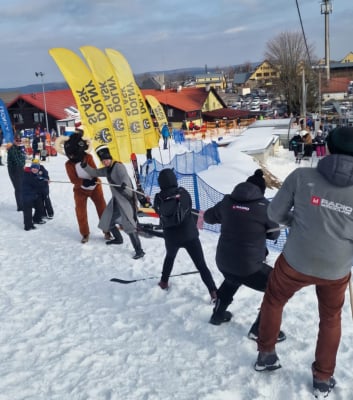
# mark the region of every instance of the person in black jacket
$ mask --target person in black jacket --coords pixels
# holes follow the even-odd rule
[[[49,181],[50,183],[49,173],[47,169],[41,164],[40,163],[38,159],[33,159],[31,164],[36,163],[38,163],[39,170],[38,175],[39,178],[43,178],[45,185],[43,185],[43,189],[40,194],[42,198],[44,209],[44,213],[43,217],[50,219],[52,219],[54,215],[54,212],[52,204],[49,193]]]
[[[214,325],[219,325],[224,322],[228,322],[232,317],[232,313],[226,310],[240,286],[244,285],[252,289],[263,292],[266,288],[268,277],[273,268],[265,263],[266,253],[266,239],[276,240],[280,233],[278,224],[272,222],[267,216],[267,209],[269,202],[264,196],[266,186],[262,169],[257,169],[254,174],[234,188],[231,194],[225,195],[223,199],[214,206],[204,212],[204,222],[211,224],[221,224],[221,231],[216,250],[216,263],[220,271],[224,275],[224,280],[217,292],[217,298],[213,313],[209,322]],[[248,334],[249,339],[257,340],[260,315],[259,314]],[[285,340],[285,334],[281,331],[278,340]]]
[[[289,142],[289,150],[294,152],[294,155],[297,162],[299,159],[299,153],[304,153],[304,142],[301,133],[298,132],[295,136],[293,136]],[[306,130],[301,132],[305,132],[306,134]]]
[[[7,143],[7,163],[8,173],[11,181],[14,188],[15,198],[16,199],[17,211],[23,211],[23,205],[22,192],[24,169],[26,161],[26,155],[24,147],[22,144],[20,135],[16,135],[13,143]]]
[[[24,168],[23,185],[23,205],[24,227],[25,230],[28,231],[35,228],[34,224],[44,224],[45,222],[42,218],[44,214],[44,207],[41,193],[45,190],[47,183],[39,174],[39,166],[37,162],[30,165],[32,166]],[[32,211],[33,207],[35,211],[33,216]]]
[[[166,251],[166,255],[164,260],[161,278],[159,285],[162,289],[169,289],[168,282],[173,266],[176,255],[180,248],[185,248],[199,272],[202,280],[206,286],[211,296],[211,300],[215,300],[216,294],[216,286],[211,273],[206,264],[199,236],[199,232],[196,225],[196,221],[191,212],[192,206],[192,200],[188,191],[182,187],[178,187],[177,179],[172,169],[163,169],[159,174],[158,181],[161,191],[155,195],[153,207],[160,216],[160,210],[161,200],[173,195],[180,194],[180,201],[187,204],[189,211],[180,225],[167,228],[163,227]]]

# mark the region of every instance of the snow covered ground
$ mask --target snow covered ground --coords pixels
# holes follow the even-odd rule
[[[283,368],[273,373],[254,372],[253,365],[257,355],[256,343],[247,339],[247,333],[258,312],[263,294],[241,287],[229,309],[234,313],[234,320],[219,327],[208,323],[212,310],[207,291],[197,274],[171,278],[171,288],[167,293],[157,286],[165,252],[162,238],[141,238],[146,255],[142,260],[132,260],[133,250],[128,237],[121,246],[106,246],[102,234],[97,227],[98,221],[93,205],[89,203],[90,242],[81,245],[74,209],[71,183],[51,183],[50,188],[55,211],[55,218],[27,233],[23,229],[22,214],[16,211],[13,189],[5,166],[0,168],[0,264],[0,400],[304,400],[313,398],[310,366],[313,361],[318,322],[318,315],[314,289],[310,287],[297,294],[285,308],[282,327],[288,340],[278,345],[277,349]],[[251,158],[238,152],[231,145],[220,149],[222,164],[202,173],[202,178],[224,193],[231,191],[236,184],[252,174],[257,165]],[[329,398],[347,400],[352,398],[353,322],[348,297],[343,309],[342,336],[335,376],[338,382]],[[298,167],[292,154],[283,149],[267,161],[267,168],[282,180],[293,168],[305,166],[305,161]],[[214,260],[218,234],[201,230],[201,238],[206,258],[217,284],[223,282]],[[60,155],[44,162],[53,181],[68,181],[64,167],[65,157]],[[182,249],[176,259],[173,274],[195,270],[191,261]],[[153,278],[126,285],[109,282],[114,277],[126,279]],[[271,252],[268,261],[273,263],[278,254]],[[108,187],[104,186],[106,199],[111,198]],[[271,198],[275,192],[269,189],[265,194]],[[160,152],[154,151],[156,159]]]

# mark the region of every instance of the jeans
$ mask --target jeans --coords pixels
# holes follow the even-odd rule
[[[284,306],[294,293],[307,286],[315,284],[318,303],[320,321],[315,354],[315,360],[312,366],[313,376],[320,380],[328,380],[334,373],[336,362],[336,358],[341,336],[341,314],[345,297],[345,293],[350,277],[350,273],[343,278],[336,280],[328,280],[302,274],[293,269],[286,261],[282,253],[276,261],[273,273],[271,274],[261,307],[261,316],[259,329],[258,348],[259,352],[269,352],[275,350],[275,345],[279,332],[282,318],[282,314]],[[299,325],[303,321],[298,321]]]

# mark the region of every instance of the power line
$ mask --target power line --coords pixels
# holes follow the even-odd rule
[[[310,65],[313,65],[312,64],[311,60],[308,46],[304,29],[302,20],[299,6],[298,1],[299,0],[296,0],[296,2],[297,10],[300,22],[303,38],[305,44],[307,56],[308,60]]]

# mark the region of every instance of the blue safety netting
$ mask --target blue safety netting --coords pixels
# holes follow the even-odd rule
[[[158,183],[158,175],[161,170],[167,168],[173,168],[178,180],[178,185],[187,189],[191,196],[193,203],[193,208],[197,210],[205,210],[213,206],[223,198],[224,194],[216,190],[199,177],[197,173],[207,169],[211,165],[218,165],[220,161],[217,144],[213,143],[206,145],[200,140],[192,140],[185,144],[192,151],[181,154],[175,156],[169,164],[162,164],[154,159],[143,164],[140,168],[140,178],[145,194],[149,195],[152,201],[156,193],[160,191]],[[276,242],[272,241],[267,241],[267,245],[276,250],[281,251],[288,235],[288,231],[284,229],[281,232],[279,237]],[[216,224],[212,225],[204,223],[202,228],[218,233],[220,232],[220,225]]]

